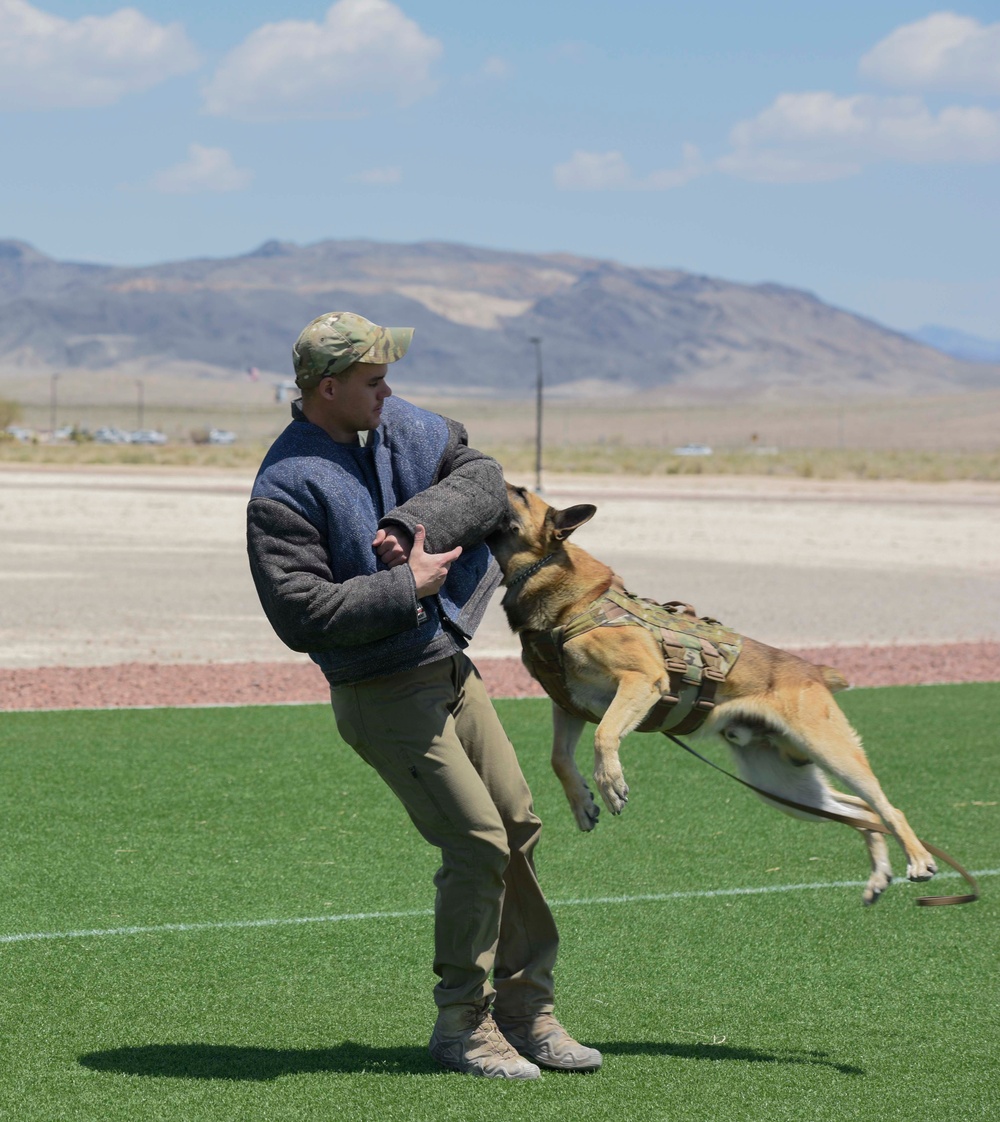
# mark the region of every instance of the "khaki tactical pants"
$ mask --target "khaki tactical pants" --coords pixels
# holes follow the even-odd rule
[[[463,653],[416,669],[330,690],[340,735],[376,770],[401,801],[422,837],[441,850],[442,864],[435,877],[435,973],[441,978],[433,993],[439,1007],[494,1000],[497,1012],[509,1018],[553,1010],[553,967],[559,942],[555,923],[537,881],[532,854],[542,829],[518,762],[474,665]]]

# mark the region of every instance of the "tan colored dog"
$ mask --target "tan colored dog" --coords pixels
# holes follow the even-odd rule
[[[913,832],[903,814],[889,803],[870,767],[860,741],[833,698],[832,690],[846,688],[847,682],[832,668],[815,666],[794,655],[744,637],[741,654],[716,695],[717,703],[697,735],[719,737],[730,747],[744,780],[792,802],[833,812],[864,824],[876,812],[906,852],[908,879],[925,882],[937,871],[936,863]],[[508,486],[509,518],[488,540],[508,586],[502,604],[513,632],[545,631],[565,624],[621,581],[610,568],[565,539],[597,511],[591,504],[556,510],[525,488]],[[598,627],[569,641],[564,648],[564,678],[573,705],[596,721],[594,780],[608,810],[617,816],[627,801],[628,789],[618,755],[622,737],[637,728],[671,687],[660,646],[650,630],[634,627]],[[593,830],[600,811],[576,764],[575,750],[586,721],[553,704],[552,763],[581,830]],[[874,903],[892,880],[885,835],[861,828],[873,867],[862,897],[866,904]],[[852,795],[833,790],[820,767],[853,791]],[[820,820],[772,802],[777,808],[798,817]]]

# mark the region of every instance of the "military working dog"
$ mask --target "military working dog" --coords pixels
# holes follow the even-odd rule
[[[848,684],[838,672],[724,629],[714,621],[697,621],[687,606],[658,607],[630,596],[612,569],[566,539],[597,512],[589,503],[556,510],[526,488],[508,485],[509,514],[487,541],[502,570],[506,589],[501,603],[512,630],[520,636],[524,665],[553,698],[552,763],[581,831],[594,829],[600,811],[575,761],[575,750],[585,723],[596,722],[594,781],[609,812],[620,815],[629,793],[619,758],[620,740],[631,731],[696,731],[700,737],[718,737],[729,746],[744,781],[804,808],[815,808],[849,819],[865,838],[872,871],[863,892],[863,902],[872,905],[891,882],[892,872],[884,833],[865,828],[876,814],[905,850],[909,880],[926,881],[938,870],[934,860],[910,827],[903,813],[891,805],[872,771],[858,736],[831,695]],[[765,798],[773,806],[797,817],[821,819]],[[826,772],[853,792],[849,795],[831,787]],[[681,634],[669,631],[675,619]]]

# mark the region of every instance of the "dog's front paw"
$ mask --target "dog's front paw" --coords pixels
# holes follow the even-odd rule
[[[579,830],[586,832],[592,831],[598,823],[600,810],[589,788],[584,785],[582,797],[575,802],[572,808]]]
[[[628,800],[629,789],[622,772],[619,768],[616,772],[595,773],[595,782],[605,804],[610,812],[614,815],[620,814]]]

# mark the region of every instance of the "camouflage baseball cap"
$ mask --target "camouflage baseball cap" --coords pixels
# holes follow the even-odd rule
[[[360,315],[347,312],[331,312],[320,316],[310,322],[302,332],[293,348],[293,361],[296,383],[304,389],[317,385],[322,378],[340,373],[356,362],[377,364],[394,362],[406,355],[413,333],[413,328],[386,328],[373,323]]]

